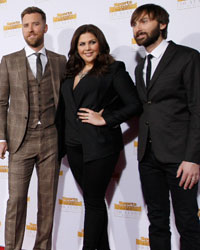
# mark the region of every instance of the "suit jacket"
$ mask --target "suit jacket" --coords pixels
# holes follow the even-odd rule
[[[153,75],[148,89],[146,89],[143,78],[143,74],[144,60],[137,66],[135,71],[136,77],[136,84],[140,99],[143,104],[143,112],[140,118],[139,125],[139,141],[138,158],[140,162],[144,155],[147,143],[148,132],[149,130],[152,141],[152,147],[156,157],[160,161],[166,163],[178,163],[184,160],[186,161],[198,163],[200,162],[200,56],[198,51],[185,46],[177,45],[172,42],[170,42]]]
[[[97,112],[104,108],[103,116],[106,122],[107,126],[96,126],[84,123],[77,119],[77,125],[79,130],[80,140],[83,148],[84,160],[87,161],[104,157],[113,153],[118,152],[122,149],[123,145],[121,130],[119,124],[125,121],[131,117],[141,112],[141,105],[137,95],[136,89],[129,75],[125,70],[125,64],[116,60],[110,67],[110,69],[108,73],[101,76],[97,76],[89,74],[82,78],[74,90],[72,90],[74,81],[74,78],[67,78],[63,84],[61,90],[65,105],[65,122],[68,116],[76,116],[78,109],[82,107],[91,109]],[[68,127],[66,123],[65,133],[69,133]],[[74,98],[74,93],[76,96],[76,104]]]
[[[29,102],[28,91],[27,68],[27,63],[26,58],[25,51],[24,49],[17,52],[4,56],[1,63],[0,70],[0,139],[8,141],[8,148],[10,153],[15,153],[20,146],[23,140],[27,126],[29,115]],[[58,103],[60,86],[60,82],[63,77],[66,64],[66,60],[65,56],[60,55],[50,51],[46,50],[48,59],[50,66],[53,92],[54,96],[55,108],[57,108]]]

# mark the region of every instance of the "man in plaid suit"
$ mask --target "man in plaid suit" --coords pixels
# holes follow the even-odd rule
[[[27,200],[28,189],[32,173],[35,165],[38,178],[38,202],[37,225],[37,232],[34,249],[51,250],[51,239],[52,227],[59,171],[57,132],[55,125],[55,119],[58,103],[60,83],[64,75],[66,61],[66,57],[44,49],[44,35],[47,31],[46,16],[42,10],[36,7],[29,7],[24,10],[21,15],[23,36],[27,44],[23,50],[4,56],[2,59],[0,70],[0,158],[4,158],[5,152],[9,150],[9,198],[7,204],[5,231],[5,236],[6,250],[20,250],[22,247],[26,220]]]

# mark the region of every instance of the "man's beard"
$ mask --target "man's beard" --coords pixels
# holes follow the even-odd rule
[[[149,34],[145,32],[141,32],[136,35],[135,39],[138,45],[141,46],[147,47],[156,42],[158,39],[160,35],[160,28],[159,23],[156,28],[154,30],[153,29],[149,35],[147,35]],[[146,34],[146,38],[140,39],[137,38],[138,35],[142,35],[140,34]]]
[[[40,46],[42,43],[43,45],[44,39],[43,37],[40,37],[35,40],[31,40],[25,39],[26,43],[31,47],[36,48]]]

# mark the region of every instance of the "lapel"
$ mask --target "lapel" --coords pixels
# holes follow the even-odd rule
[[[162,72],[167,66],[172,59],[176,51],[176,44],[171,41],[170,41],[168,46],[161,59],[152,77],[147,91],[149,92],[152,87],[158,78],[159,76]]]
[[[46,52],[48,60],[50,66],[51,80],[53,89],[54,99],[56,109],[57,109],[58,103],[59,93],[60,89],[60,85],[59,68],[59,57],[52,53],[48,50],[46,50]]]
[[[16,55],[15,59],[17,67],[18,76],[19,78],[19,82],[21,82],[23,86],[24,91],[27,102],[28,102],[28,87],[27,68],[27,64],[25,50],[23,49],[17,53],[19,54],[17,55]]]
[[[75,113],[77,113],[79,105],[78,103],[78,106],[75,100],[75,96],[78,89],[75,89],[79,86],[77,85],[74,90],[73,88],[75,77],[71,77],[73,78],[69,78],[69,82],[70,81],[68,85],[69,89],[70,87],[69,93],[72,93],[68,96],[69,100],[71,99],[72,108]]]

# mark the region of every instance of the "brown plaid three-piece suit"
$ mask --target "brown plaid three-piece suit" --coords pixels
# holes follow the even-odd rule
[[[46,50],[48,60],[44,74],[44,81],[41,86],[41,90],[38,86],[37,82],[32,73],[25,54],[25,49],[3,57],[0,69],[0,140],[6,140],[8,144],[9,158],[9,198],[7,203],[7,207],[5,229],[5,236],[6,250],[20,250],[22,246],[26,220],[27,200],[28,189],[34,166],[35,164],[38,178],[38,203],[37,226],[37,234],[34,249],[42,249],[47,250],[51,249],[51,237],[56,194],[59,170],[57,139],[57,131],[54,122],[59,99],[60,83],[64,75],[66,60],[65,56]],[[39,112],[41,116],[41,125],[33,124]],[[43,91],[43,95],[38,94],[38,89]],[[39,106],[38,101],[42,95],[42,100]],[[41,103],[45,108],[41,111],[40,109]],[[37,92],[37,98],[34,97]],[[30,106],[34,104],[34,107]]]

